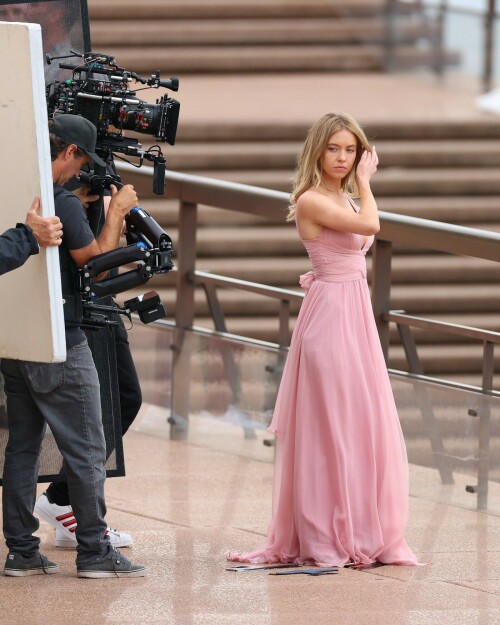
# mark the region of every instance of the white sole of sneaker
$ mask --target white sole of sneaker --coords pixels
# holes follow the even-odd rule
[[[138,571],[133,571],[129,572],[121,571],[113,572],[115,571],[77,571],[77,577],[84,578],[96,579],[105,578],[115,578],[138,577],[144,577],[146,573],[145,569]]]
[[[62,538],[58,539],[55,539],[55,547],[63,549],[76,549],[77,545],[76,541],[69,538]],[[113,548],[127,548],[132,545],[132,541],[127,542],[119,543],[112,543]]]
[[[4,575],[6,576],[21,577],[37,575],[48,574],[54,574],[60,571],[59,566],[47,568],[45,570],[41,569],[31,569],[25,570],[21,569],[17,570],[13,569],[4,569]]]

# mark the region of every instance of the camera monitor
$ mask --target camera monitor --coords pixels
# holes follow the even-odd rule
[[[86,0],[33,0],[29,1],[5,0],[0,0],[0,21],[37,23],[41,25],[42,33],[43,51],[44,55],[48,54],[52,57],[68,54],[69,50],[84,51],[91,50],[88,12]],[[45,83],[63,79],[68,76],[68,71],[59,69],[58,61],[48,65],[44,60]]]

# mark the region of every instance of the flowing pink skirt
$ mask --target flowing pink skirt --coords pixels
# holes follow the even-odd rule
[[[228,552],[228,559],[239,562],[262,563],[290,562],[323,566],[341,566],[349,562],[418,565],[417,559],[406,543],[404,533],[408,515],[408,466],[405,445],[375,324],[366,279],[347,282],[314,282],[305,299],[298,318],[282,379],[270,431],[275,432],[277,444],[273,496],[273,512],[265,546],[248,553]]]

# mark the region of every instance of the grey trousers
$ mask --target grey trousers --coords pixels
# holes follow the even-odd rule
[[[64,459],[71,503],[77,523],[77,564],[89,564],[109,551],[109,539],[106,533],[104,490],[105,472],[105,442],[102,425],[98,376],[87,341],[67,350],[67,359],[65,363],[49,364],[2,359],[1,364],[7,398],[9,437],[6,449],[3,477],[3,529],[9,551],[31,556],[38,550],[40,540],[32,534],[39,528],[39,522],[33,514],[35,499],[40,450],[47,423]]]

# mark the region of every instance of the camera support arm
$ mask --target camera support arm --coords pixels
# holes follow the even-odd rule
[[[154,255],[149,251],[135,245],[115,249],[92,258],[80,272],[80,290],[82,294],[82,299],[93,296],[100,297],[113,294],[117,294],[147,283],[154,274],[153,264],[155,260]],[[96,276],[111,269],[117,268],[134,261],[142,261],[135,269],[122,274],[105,278],[99,281],[91,280]]]
[[[143,208],[135,208],[126,216],[128,246],[115,249],[93,257],[79,272],[79,288],[84,308],[91,318],[93,311],[103,310],[102,306],[93,302],[93,298],[117,294],[147,283],[153,275],[169,272],[173,267],[172,260],[172,243],[170,238],[153,218]],[[146,300],[135,298],[126,302],[126,309],[113,309],[123,314],[128,314],[132,311],[137,311],[145,324],[166,314],[157,294],[151,292]],[[93,279],[103,272],[118,268],[132,262],[139,262],[136,268],[122,274],[111,276],[97,281]]]

